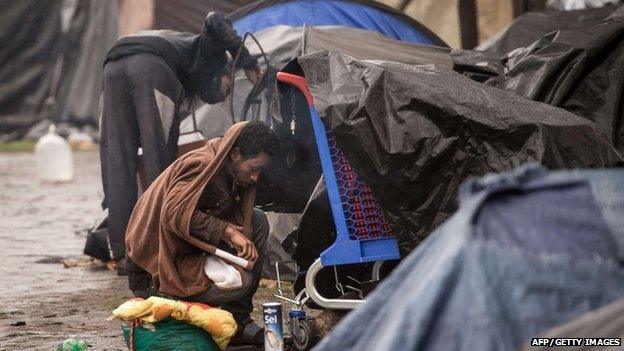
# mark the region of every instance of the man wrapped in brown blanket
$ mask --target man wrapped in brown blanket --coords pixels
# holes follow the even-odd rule
[[[184,155],[173,163],[159,176],[139,199],[132,214],[126,234],[127,262],[130,288],[136,296],[165,295],[221,307],[232,312],[239,325],[239,336],[232,341],[253,342],[262,343],[262,331],[249,317],[253,308],[252,298],[258,287],[269,227],[265,213],[253,207],[255,196],[255,185],[264,169],[270,165],[271,156],[277,152],[278,144],[275,134],[263,122],[241,122],[232,126],[223,137],[210,140],[205,146]],[[256,262],[251,271],[235,266],[240,274],[241,286],[226,288],[217,286],[207,275],[205,265],[213,259],[217,248],[230,251],[242,258]]]

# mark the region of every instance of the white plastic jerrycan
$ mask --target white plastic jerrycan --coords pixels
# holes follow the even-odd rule
[[[38,176],[42,181],[57,182],[71,181],[73,178],[73,162],[71,149],[67,141],[55,133],[55,126],[51,125],[47,134],[46,134],[39,139],[35,147],[35,154]]]

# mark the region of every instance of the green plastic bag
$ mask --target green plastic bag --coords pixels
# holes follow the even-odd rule
[[[88,350],[88,346],[86,342],[82,340],[71,338],[70,338],[62,342],[57,348],[57,351],[84,351]]]
[[[154,324],[154,331],[140,326],[134,327],[134,351],[220,351],[219,347],[213,341],[211,335],[206,332],[202,329],[184,322],[169,318]],[[124,339],[129,348],[130,331],[131,327],[128,325],[122,325]]]

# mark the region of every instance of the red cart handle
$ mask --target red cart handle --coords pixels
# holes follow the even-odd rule
[[[283,72],[278,72],[276,76],[278,81],[292,85],[299,89],[304,95],[306,99],[308,106],[311,107],[313,106],[313,97],[309,90],[305,77],[289,73]]]

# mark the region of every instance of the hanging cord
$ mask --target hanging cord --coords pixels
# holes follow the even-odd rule
[[[267,68],[265,70],[258,79],[254,85],[253,91],[258,84],[264,79],[268,71],[269,66],[269,62],[266,54],[256,37],[250,32],[246,32],[239,47],[236,55],[233,62],[231,74],[231,79],[232,85],[230,93],[229,102],[232,124],[236,124],[236,119],[234,113],[233,100],[235,81],[236,66],[238,62],[242,49],[245,45],[245,41],[249,35],[253,39],[260,50],[265,62]],[[245,115],[241,117],[245,120]]]

